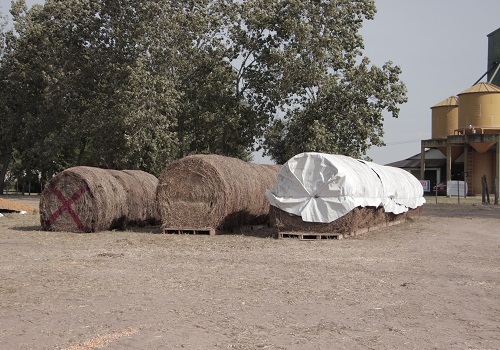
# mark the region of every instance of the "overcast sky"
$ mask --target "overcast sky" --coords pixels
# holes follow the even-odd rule
[[[365,22],[362,32],[365,42],[364,54],[375,64],[379,66],[389,60],[400,66],[403,72],[401,77],[408,89],[408,102],[402,106],[399,119],[386,116],[384,141],[388,146],[369,150],[368,154],[376,163],[383,164],[407,158],[420,152],[420,140],[431,138],[431,107],[450,96],[456,95],[473,85],[487,70],[487,35],[500,27],[500,0],[375,0],[378,11],[374,20]],[[10,7],[10,0],[0,0],[1,13],[7,14]],[[40,0],[27,0],[28,5],[44,2]],[[255,162],[264,162],[256,157]]]

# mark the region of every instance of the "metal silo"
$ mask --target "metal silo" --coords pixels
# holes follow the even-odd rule
[[[479,83],[458,94],[458,128],[465,129],[465,133],[497,133],[500,128],[500,87],[489,83]]]
[[[455,130],[458,128],[458,97],[452,96],[431,107],[432,115],[432,139],[446,139],[448,135],[453,135]],[[451,157],[453,161],[464,152],[460,149],[455,147],[451,149]],[[447,147],[436,147],[443,155],[447,155]]]
[[[432,113],[432,139],[438,139],[442,138],[444,139],[448,136],[454,134],[454,130],[458,128],[458,97],[452,96],[431,107]]]
[[[474,151],[469,152],[466,167],[469,171],[469,175],[472,187],[472,193],[481,193],[481,180],[482,176],[486,176],[489,182],[493,179],[496,173],[494,164],[495,156],[495,142],[488,142],[480,141],[479,136],[483,134],[498,134],[500,131],[500,87],[490,83],[478,83],[462,93],[458,94],[458,100],[459,110],[458,115],[459,125],[459,129],[463,129],[464,133],[470,135],[475,134],[474,139],[470,139],[468,143]]]

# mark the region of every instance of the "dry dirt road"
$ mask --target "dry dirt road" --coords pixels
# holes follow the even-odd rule
[[[0,219],[0,349],[365,349],[500,349],[500,208],[495,206],[443,204],[426,204],[424,213],[413,221],[350,239],[340,240],[302,241],[295,239],[272,239],[264,230],[255,235],[236,235],[206,236],[157,234],[158,228],[85,234],[41,232],[37,215],[10,214]]]

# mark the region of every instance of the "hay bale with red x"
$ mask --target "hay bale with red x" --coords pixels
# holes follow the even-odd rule
[[[117,228],[122,228],[127,224],[148,223],[159,222],[159,217],[155,199],[157,180],[153,175],[140,171],[120,171],[81,166],[67,169],[56,176],[48,183],[42,193],[40,200],[40,221],[43,229],[53,231],[82,232],[95,232]]]
[[[193,155],[178,160],[170,164],[164,169],[159,178],[157,197],[163,228],[168,229],[208,229],[231,230],[242,226],[257,225],[268,223],[269,217],[269,204],[265,197],[265,190],[273,187],[279,167],[270,165],[253,164],[245,162],[239,159],[215,155]]]

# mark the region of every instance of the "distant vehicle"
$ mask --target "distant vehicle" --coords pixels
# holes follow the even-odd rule
[[[433,187],[433,191],[436,192],[436,189],[438,193],[446,193],[446,183],[442,182],[440,183],[439,183]]]

